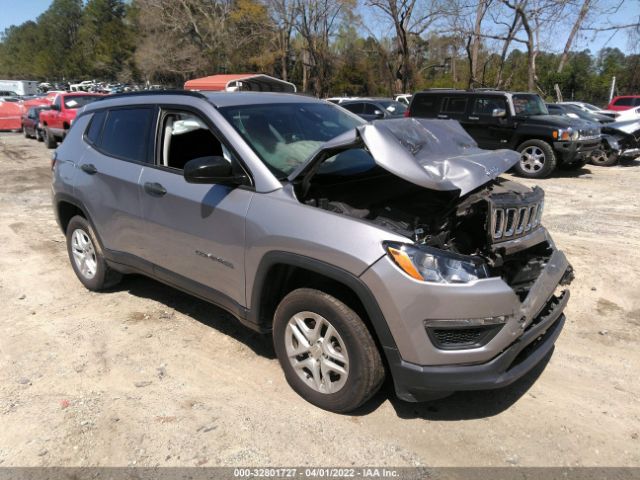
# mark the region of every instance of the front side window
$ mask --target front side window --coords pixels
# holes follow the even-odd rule
[[[390,116],[403,116],[408,108],[406,104],[396,101],[385,101],[383,100],[378,103]]]
[[[523,116],[548,115],[548,111],[541,97],[535,94],[515,94],[513,97],[513,102],[515,113],[516,115]]]
[[[219,108],[219,110],[229,123],[237,130],[247,143],[278,178],[283,179],[308,159],[313,152],[326,142],[366,122],[340,108],[326,103],[281,103],[283,104],[253,105],[245,105]]]
[[[182,170],[187,162],[200,157],[221,156],[231,162],[232,158],[230,153],[214,135],[201,118],[189,112],[170,112],[163,113],[161,124],[161,154],[160,165],[167,167]]]
[[[127,108],[110,110],[107,116],[99,144],[99,148],[108,155],[126,160],[141,162],[147,161],[147,153],[148,135],[154,111],[150,108]]]

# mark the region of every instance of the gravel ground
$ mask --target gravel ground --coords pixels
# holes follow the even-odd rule
[[[417,466],[640,466],[640,421],[638,372],[640,365],[640,280],[640,162],[609,168],[588,167],[537,182],[547,191],[545,221],[560,248],[564,249],[576,270],[566,327],[549,362],[510,387],[499,391],[462,393],[430,403],[412,404],[396,400],[389,384],[355,415],[335,415],[315,408],[298,397],[286,384],[268,338],[254,334],[214,307],[143,277],[128,276],[116,290],[99,294],[86,291],[75,278],[50,206],[50,154],[41,144],[15,133],[0,133],[0,246],[0,303],[2,307],[0,345],[0,466],[173,466],[216,465]]]

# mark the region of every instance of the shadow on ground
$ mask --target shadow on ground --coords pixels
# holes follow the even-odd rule
[[[187,294],[149,278],[137,275],[126,275],[123,280],[114,290],[121,291],[127,291],[131,294],[139,297],[151,299],[190,317],[199,322],[241,342],[250,348],[257,354],[270,359],[276,359],[272,344],[271,336],[259,334],[244,326],[228,312],[210,303]]]
[[[553,351],[531,371],[512,385],[497,390],[460,392],[438,400],[419,403],[404,402],[396,397],[391,379],[387,378],[383,386],[377,394],[360,408],[350,414],[354,416],[364,416],[378,409],[381,404],[389,400],[399,418],[412,419],[419,418],[435,421],[450,421],[475,419],[491,417],[501,413],[513,405],[527,392],[544,370],[552,355]],[[224,334],[229,336],[251,348],[255,353],[269,359],[275,359],[271,336],[259,334],[242,325],[230,314],[220,308],[156,281],[142,276],[130,275],[124,278],[117,288],[118,291],[127,291],[132,295],[156,301]]]

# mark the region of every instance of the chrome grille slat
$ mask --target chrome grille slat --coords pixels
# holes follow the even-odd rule
[[[520,205],[497,207],[493,207],[491,211],[491,234],[494,241],[499,241],[508,240],[525,235],[539,227],[544,204],[544,200],[540,200],[524,206]]]

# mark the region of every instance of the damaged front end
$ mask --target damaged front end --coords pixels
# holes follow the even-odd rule
[[[630,120],[607,124],[602,127],[603,138],[602,136],[603,151],[609,156],[614,156],[621,159],[633,159],[640,156],[640,120]]]
[[[375,265],[362,277],[372,285],[381,285],[375,297],[385,297],[385,317],[402,317],[403,325],[391,328],[402,361],[417,365],[478,364],[497,358],[509,348],[514,358],[557,323],[568,298],[558,287],[570,283],[573,277],[572,270],[563,253],[557,251],[541,220],[544,204],[544,192],[538,187],[531,188],[498,176],[519,162],[519,154],[508,150],[486,151],[479,149],[457,122],[420,119],[378,121],[365,125],[327,144],[289,177],[299,202],[373,224],[407,238],[406,242],[384,242],[387,261]],[[411,282],[398,286],[392,295],[382,291],[386,278],[394,276],[393,269],[402,271]],[[477,388],[496,386],[507,381],[470,382]],[[436,384],[424,387],[428,390],[438,389]]]

